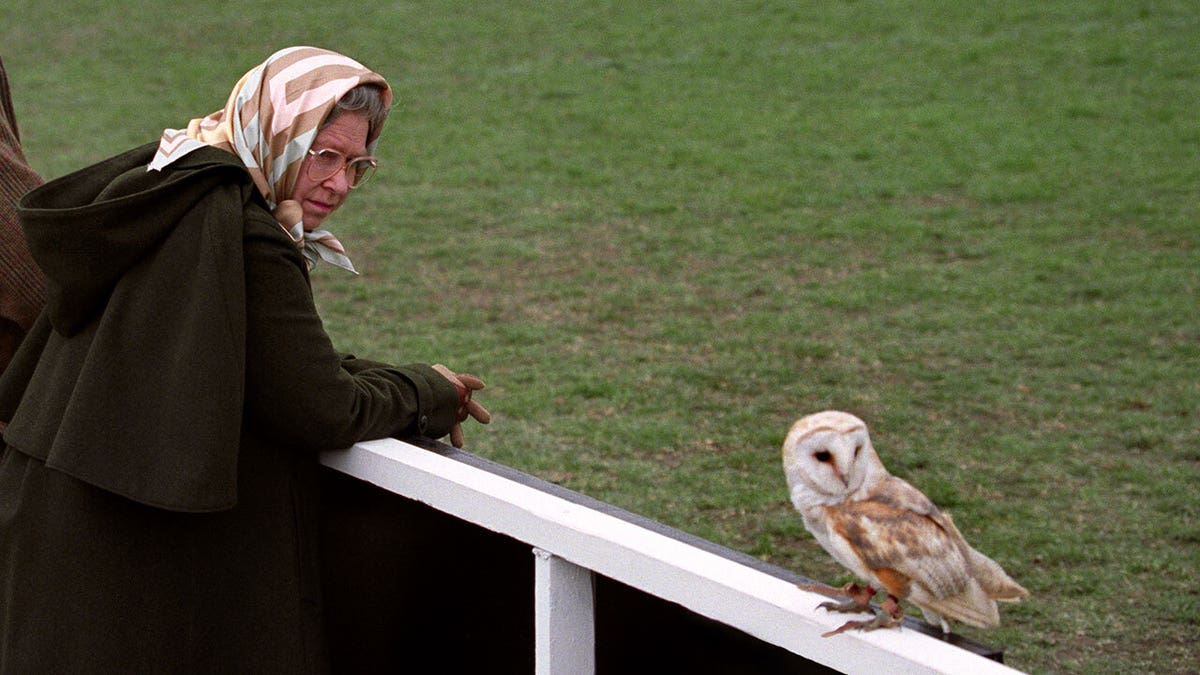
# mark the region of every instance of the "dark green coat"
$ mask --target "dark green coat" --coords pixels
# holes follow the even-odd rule
[[[317,546],[317,452],[390,435],[443,436],[452,425],[457,396],[452,384],[423,364],[395,367],[340,356],[333,348],[315,311],[302,256],[270,215],[234,156],[214,149],[198,150],[161,173],[145,171],[155,147],[150,144],[44,185],[21,200],[21,216],[33,255],[47,275],[47,307],[0,382],[0,422],[8,422],[0,463],[0,672],[312,672],[323,668]]]

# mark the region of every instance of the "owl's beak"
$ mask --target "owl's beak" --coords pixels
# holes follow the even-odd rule
[[[836,465],[831,467],[834,472],[836,477],[842,482],[844,486],[848,487],[848,479]]]

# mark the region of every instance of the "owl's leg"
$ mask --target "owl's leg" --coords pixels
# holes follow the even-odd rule
[[[845,595],[850,599],[840,603],[830,601],[819,604],[819,609],[844,613],[858,613],[871,611],[870,602],[876,591],[872,587],[850,582],[840,589],[841,594]]]
[[[864,630],[873,630],[879,628],[889,628],[898,626],[903,622],[904,616],[904,612],[897,598],[893,595],[889,594],[881,604],[880,609],[876,611],[876,617],[869,627],[864,627]]]
[[[824,633],[821,637],[827,637],[841,633],[845,631],[855,629],[865,631],[872,631],[877,629],[898,627],[903,622],[904,614],[899,602],[894,596],[889,594],[878,610],[875,610],[875,616],[872,620],[849,621],[832,631]]]

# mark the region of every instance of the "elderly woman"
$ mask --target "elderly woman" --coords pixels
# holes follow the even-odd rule
[[[276,53],[237,82],[225,108],[138,148],[41,186],[21,200],[20,214],[33,256],[47,275],[47,304],[0,383],[0,419],[8,423],[0,456],[0,670],[7,672],[315,672],[324,668],[316,533],[318,452],[389,435],[444,436],[470,415],[485,423],[488,414],[469,398],[483,383],[436,365],[391,366],[335,353],[314,307],[307,273],[321,259],[352,269],[341,245],[322,225],[375,169],[374,148],[393,96],[384,78],[339,53],[301,46]]]

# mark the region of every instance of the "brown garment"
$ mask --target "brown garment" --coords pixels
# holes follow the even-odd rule
[[[42,183],[40,176],[27,164],[19,142],[19,134],[6,73],[0,59],[0,374],[4,371],[25,334],[29,331],[44,302],[44,279],[32,259],[17,218],[16,203],[23,194]],[[0,431],[5,421],[0,419]]]

